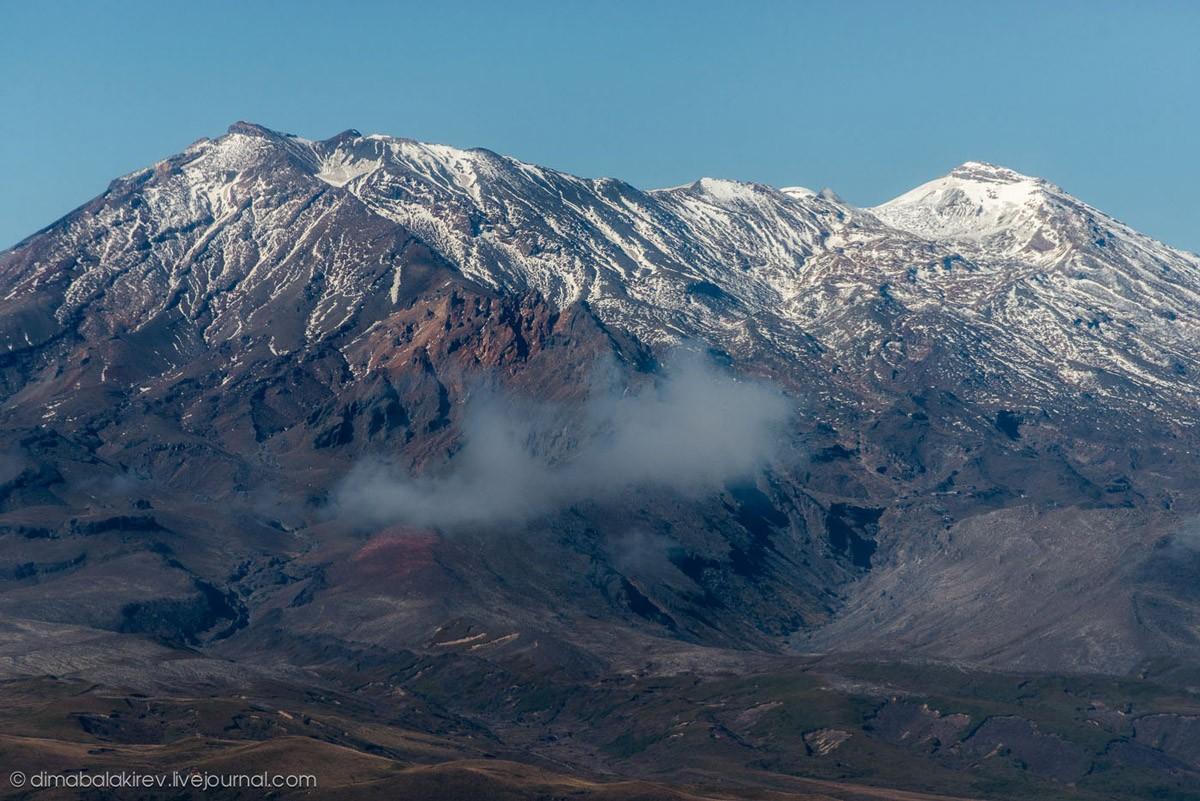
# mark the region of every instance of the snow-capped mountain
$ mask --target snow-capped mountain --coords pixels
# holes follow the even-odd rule
[[[690,505],[652,495],[641,517],[584,509],[570,519],[520,568],[460,550],[439,557],[464,569],[437,592],[470,593],[475,615],[532,614],[520,605],[561,579],[560,562],[584,558],[597,592],[561,596],[582,620],[612,614],[671,637],[742,646],[848,648],[887,633],[882,645],[955,658],[1121,669],[1191,641],[1168,625],[1147,641],[1145,609],[1108,625],[1121,648],[1097,650],[1085,601],[1127,610],[1158,570],[1146,554],[1188,507],[1197,450],[1200,258],[1153,241],[1044,181],[975,162],[873,209],[854,208],[831,193],[704,178],[682,187],[645,191],[615,179],[584,179],[498,155],[351,131],[317,142],[238,122],[225,134],[116,181],[102,195],[0,255],[0,424],[20,452],[18,477],[0,487],[0,516],[13,531],[46,531],[45,543],[78,536],[105,501],[91,487],[153,477],[156,506],[181,517],[165,529],[216,531],[194,556],[162,562],[172,594],[191,581],[231,582],[245,617],[200,595],[205,614],[188,612],[186,638],[200,639],[217,618],[253,626],[257,610],[291,609],[278,584],[238,564],[276,566],[255,537],[284,537],[313,593],[324,592],[316,562],[329,531],[352,536],[327,518],[329,497],[355,462],[382,454],[418,471],[454,455],[465,402],[482,373],[538,398],[577,399],[589,367],[609,357],[641,376],[677,342],[700,342],[733,369],[775,380],[797,401],[786,459],[753,487]],[[661,517],[663,567],[646,579],[591,539],[611,525],[640,530]],[[1039,605],[1059,598],[1068,574],[1078,602],[1042,640],[1028,639]],[[1033,537],[1026,551],[995,569],[988,533],[998,529]],[[242,521],[258,518],[264,482],[288,509],[248,539]],[[423,599],[420,612],[395,624],[406,637],[443,622]],[[985,590],[942,604],[963,574]],[[99,604],[94,625],[125,627]],[[984,631],[974,624],[984,614],[1000,615]],[[128,516],[107,510],[118,532]]]
[[[162,366],[179,364],[198,343],[265,339],[273,353],[304,349],[351,325],[366,307],[395,300],[403,279],[396,249],[414,236],[479,284],[501,291],[535,291],[557,308],[582,300],[604,321],[655,345],[697,337],[742,357],[770,352],[785,360],[820,353],[846,368],[883,374],[939,351],[959,381],[981,381],[990,402],[1027,405],[1052,403],[1067,388],[1172,411],[1183,424],[1194,422],[1191,379],[1196,373],[1200,258],[1153,241],[1045,182],[991,165],[972,163],[871,210],[851,208],[831,194],[706,178],[672,189],[643,191],[618,180],[580,178],[476,149],[467,150],[351,131],[316,143],[240,122],[221,138],[200,141],[175,158],[116,181],[105,195],[4,255],[3,293],[11,310],[0,330],[0,350],[20,350],[55,336],[70,318],[134,333],[170,317],[177,339]],[[303,292],[303,319],[278,307]]]
[[[1016,349],[1010,357],[1025,365],[1051,360],[1059,366],[1049,377],[1079,391],[1106,393],[1105,385],[1115,376],[1131,382],[1119,392],[1135,391],[1148,399],[1155,392],[1167,392],[1174,410],[1193,408],[1187,397],[1196,372],[1197,303],[1200,299],[1200,257],[1161,244],[1079,200],[1046,181],[987,164],[970,162],[871,211],[893,227],[952,248],[976,265],[981,275],[958,301],[976,311],[981,325],[992,331],[1003,330]]]

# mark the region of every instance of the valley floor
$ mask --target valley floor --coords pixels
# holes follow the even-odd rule
[[[0,762],[5,772],[0,798],[76,798],[75,790],[29,788],[34,774],[244,775],[315,775],[316,789],[275,790],[275,798],[533,799],[824,800],[962,801],[966,799],[1197,799],[1200,793],[1200,695],[1149,680],[1003,674],[947,665],[767,656],[698,648],[648,654],[645,667],[581,685],[547,676],[502,691],[455,655],[427,662],[406,681],[380,681],[370,666],[334,672],[276,671],[111,633],[9,621],[0,640]],[[138,798],[262,798],[254,789],[142,791]],[[91,790],[88,798],[128,798],[126,790]],[[23,770],[27,786],[12,787],[7,775]]]

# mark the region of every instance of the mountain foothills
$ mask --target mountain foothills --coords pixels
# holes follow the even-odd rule
[[[0,753],[3,763],[51,768],[314,769],[331,798],[1200,798],[1200,394],[1200,257],[1159,244],[1043,180],[974,161],[874,209],[852,208],[832,193],[711,179],[649,192],[614,179],[583,179],[495,154],[350,131],[316,142],[239,122],[224,135],[113,182],[102,195],[0,255]]]

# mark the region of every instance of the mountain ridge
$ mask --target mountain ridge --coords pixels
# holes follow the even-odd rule
[[[1034,187],[1054,202],[1013,211],[997,230],[992,219],[983,237],[928,236],[932,211],[913,195],[960,195],[981,168],[967,166],[873,209],[856,209],[828,196],[704,178],[683,187],[643,192],[615,179],[581,179],[477,149],[465,150],[349,131],[316,143],[250,123],[235,123],[224,137],[199,141],[178,156],[117,180],[132,192],[148,180],[150,205],[161,202],[162,231],[150,230],[151,237],[199,226],[219,238],[224,221],[241,215],[233,197],[249,203],[254,185],[237,179],[238,170],[254,172],[279,157],[297,180],[321,179],[306,190],[316,199],[329,186],[334,206],[356,199],[365,211],[411,231],[474,280],[497,289],[537,291],[558,306],[585,299],[608,323],[622,325],[649,342],[665,344],[693,334],[720,341],[725,349],[796,356],[812,347],[804,335],[779,336],[790,327],[817,337],[843,335],[828,324],[846,303],[862,304],[881,287],[910,310],[950,303],[964,325],[988,324],[997,316],[1023,312],[1043,321],[1038,343],[1015,340],[1027,365],[1043,361],[1044,343],[1055,348],[1056,361],[1026,378],[1032,388],[1050,381],[1094,382],[1071,364],[1085,345],[1094,359],[1132,349],[1138,359],[1108,358],[1103,367],[1138,384],[1170,382],[1170,373],[1195,362],[1180,343],[1198,331],[1191,309],[1200,295],[1200,258],[1158,245],[1044,183],[1001,168],[1009,186]],[[955,226],[977,218],[978,203],[955,206]],[[363,300],[329,297],[326,302],[349,311]],[[921,220],[912,233],[900,229],[906,214]],[[772,334],[748,331],[762,319]],[[1013,354],[996,355],[995,361],[1015,362]],[[1166,364],[1156,352],[1174,353]]]

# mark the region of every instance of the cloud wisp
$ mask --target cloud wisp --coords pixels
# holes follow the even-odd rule
[[[635,487],[649,487],[693,495],[754,474],[772,457],[791,409],[783,394],[768,384],[735,378],[690,354],[678,357],[659,379],[632,390],[600,370],[592,383],[589,400],[580,406],[544,404],[489,392],[470,399],[463,420],[461,449],[435,474],[414,477],[379,463],[360,465],[347,477],[337,494],[338,510],[378,522],[397,522],[442,528],[520,522],[575,503],[607,498]]]

